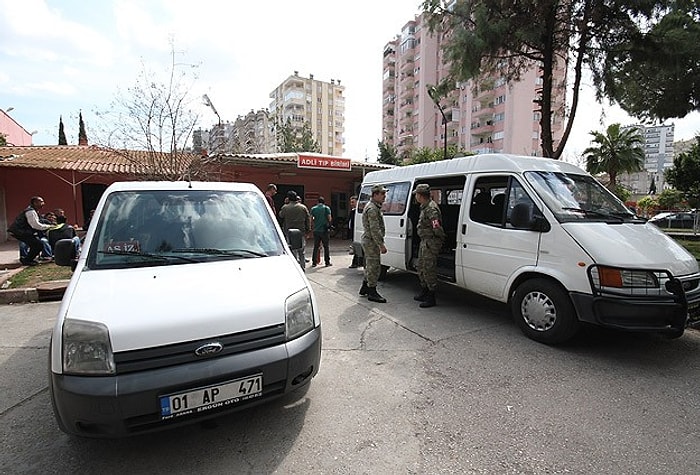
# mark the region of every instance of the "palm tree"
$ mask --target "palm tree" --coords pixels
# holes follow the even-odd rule
[[[645,153],[643,147],[644,139],[637,129],[633,128],[622,130],[619,123],[609,125],[605,134],[591,130],[590,134],[594,137],[592,141],[597,146],[592,146],[584,150],[583,154],[586,160],[586,170],[593,175],[607,172],[609,179],[608,188],[615,193],[617,185],[617,176],[622,173],[629,173],[642,171],[645,157]]]

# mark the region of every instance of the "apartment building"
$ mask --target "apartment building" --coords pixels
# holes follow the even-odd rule
[[[252,110],[244,116],[240,116],[233,122],[228,121],[213,125],[210,130],[193,130],[193,151],[198,154],[204,151],[210,154],[224,153],[233,154],[263,154],[276,152],[276,143],[273,124],[270,119],[268,109],[261,109],[257,111]]]
[[[669,187],[665,180],[665,171],[673,166],[674,150],[674,124],[649,126],[641,125],[633,125],[622,127],[621,130],[637,129],[644,139],[644,150],[645,154],[644,171],[630,174],[624,174],[619,177],[619,182],[635,195],[645,195],[649,194],[653,180],[657,193]]]
[[[236,145],[236,150],[232,153],[257,154],[274,153],[276,150],[276,142],[273,123],[270,119],[270,115],[268,109],[261,109],[257,111],[252,110],[244,116],[239,116],[236,120],[234,126],[234,141]]]
[[[305,123],[309,125],[315,141],[319,144],[321,153],[334,156],[342,156],[344,152],[344,116],[345,106],[343,93],[344,89],[339,79],[332,79],[328,82],[316,80],[311,73],[308,78],[300,76],[297,70],[287,78],[269,94],[271,100],[269,110],[273,123],[291,123],[292,126],[301,130]]]
[[[396,147],[399,157],[407,159],[413,149],[422,147],[441,148],[446,145],[455,145],[467,151],[478,153],[501,152],[528,155],[541,155],[540,136],[540,113],[537,102],[542,86],[541,73],[536,66],[524,73],[518,82],[508,82],[502,77],[485,77],[459,84],[448,96],[437,103],[431,98],[429,87],[437,84],[448,75],[448,67],[442,56],[442,46],[445,40],[441,34],[432,34],[424,24],[422,15],[418,15],[404,26],[394,39],[388,42],[383,49],[383,70],[382,141]],[[563,134],[566,93],[566,68],[562,63],[554,72],[555,91],[553,96],[555,119],[552,124],[555,146]]]

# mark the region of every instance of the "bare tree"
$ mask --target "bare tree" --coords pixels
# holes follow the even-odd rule
[[[124,91],[118,90],[109,111],[97,114],[101,120],[97,127],[106,138],[100,145],[111,150],[115,155],[128,164],[133,179],[174,180],[206,178],[207,159],[193,155],[187,147],[198,118],[191,105],[200,100],[199,96],[191,97],[190,92],[197,77],[193,72],[199,65],[176,62],[176,51],[171,43],[171,63],[167,76],[160,78],[144,64],[135,84]]]

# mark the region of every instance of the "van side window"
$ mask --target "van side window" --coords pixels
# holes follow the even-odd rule
[[[397,183],[387,183],[383,185],[387,188],[386,198],[382,208],[383,213],[387,216],[394,215],[403,215],[408,204],[411,191],[411,182],[399,182]],[[371,198],[371,189],[372,185],[366,185],[362,187],[359,195],[357,209],[361,214],[365,206]]]
[[[533,201],[515,177],[507,176],[488,176],[479,178],[476,182],[472,195],[472,199],[469,216],[474,221],[500,227],[513,228],[510,224],[510,218],[513,207],[517,204],[525,202],[534,205]]]
[[[503,222],[505,195],[507,191],[510,176],[486,176],[477,179],[471,198],[470,217],[473,221],[496,226],[501,226]]]

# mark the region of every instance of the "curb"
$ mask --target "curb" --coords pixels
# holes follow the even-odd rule
[[[0,291],[0,305],[5,304],[10,304],[38,302],[60,301],[62,298],[69,281],[65,280],[45,282],[41,284],[36,288],[4,289]]]
[[[33,302],[39,301],[37,289],[31,288],[26,288],[24,289],[10,289],[0,290],[0,304],[9,304]]]

